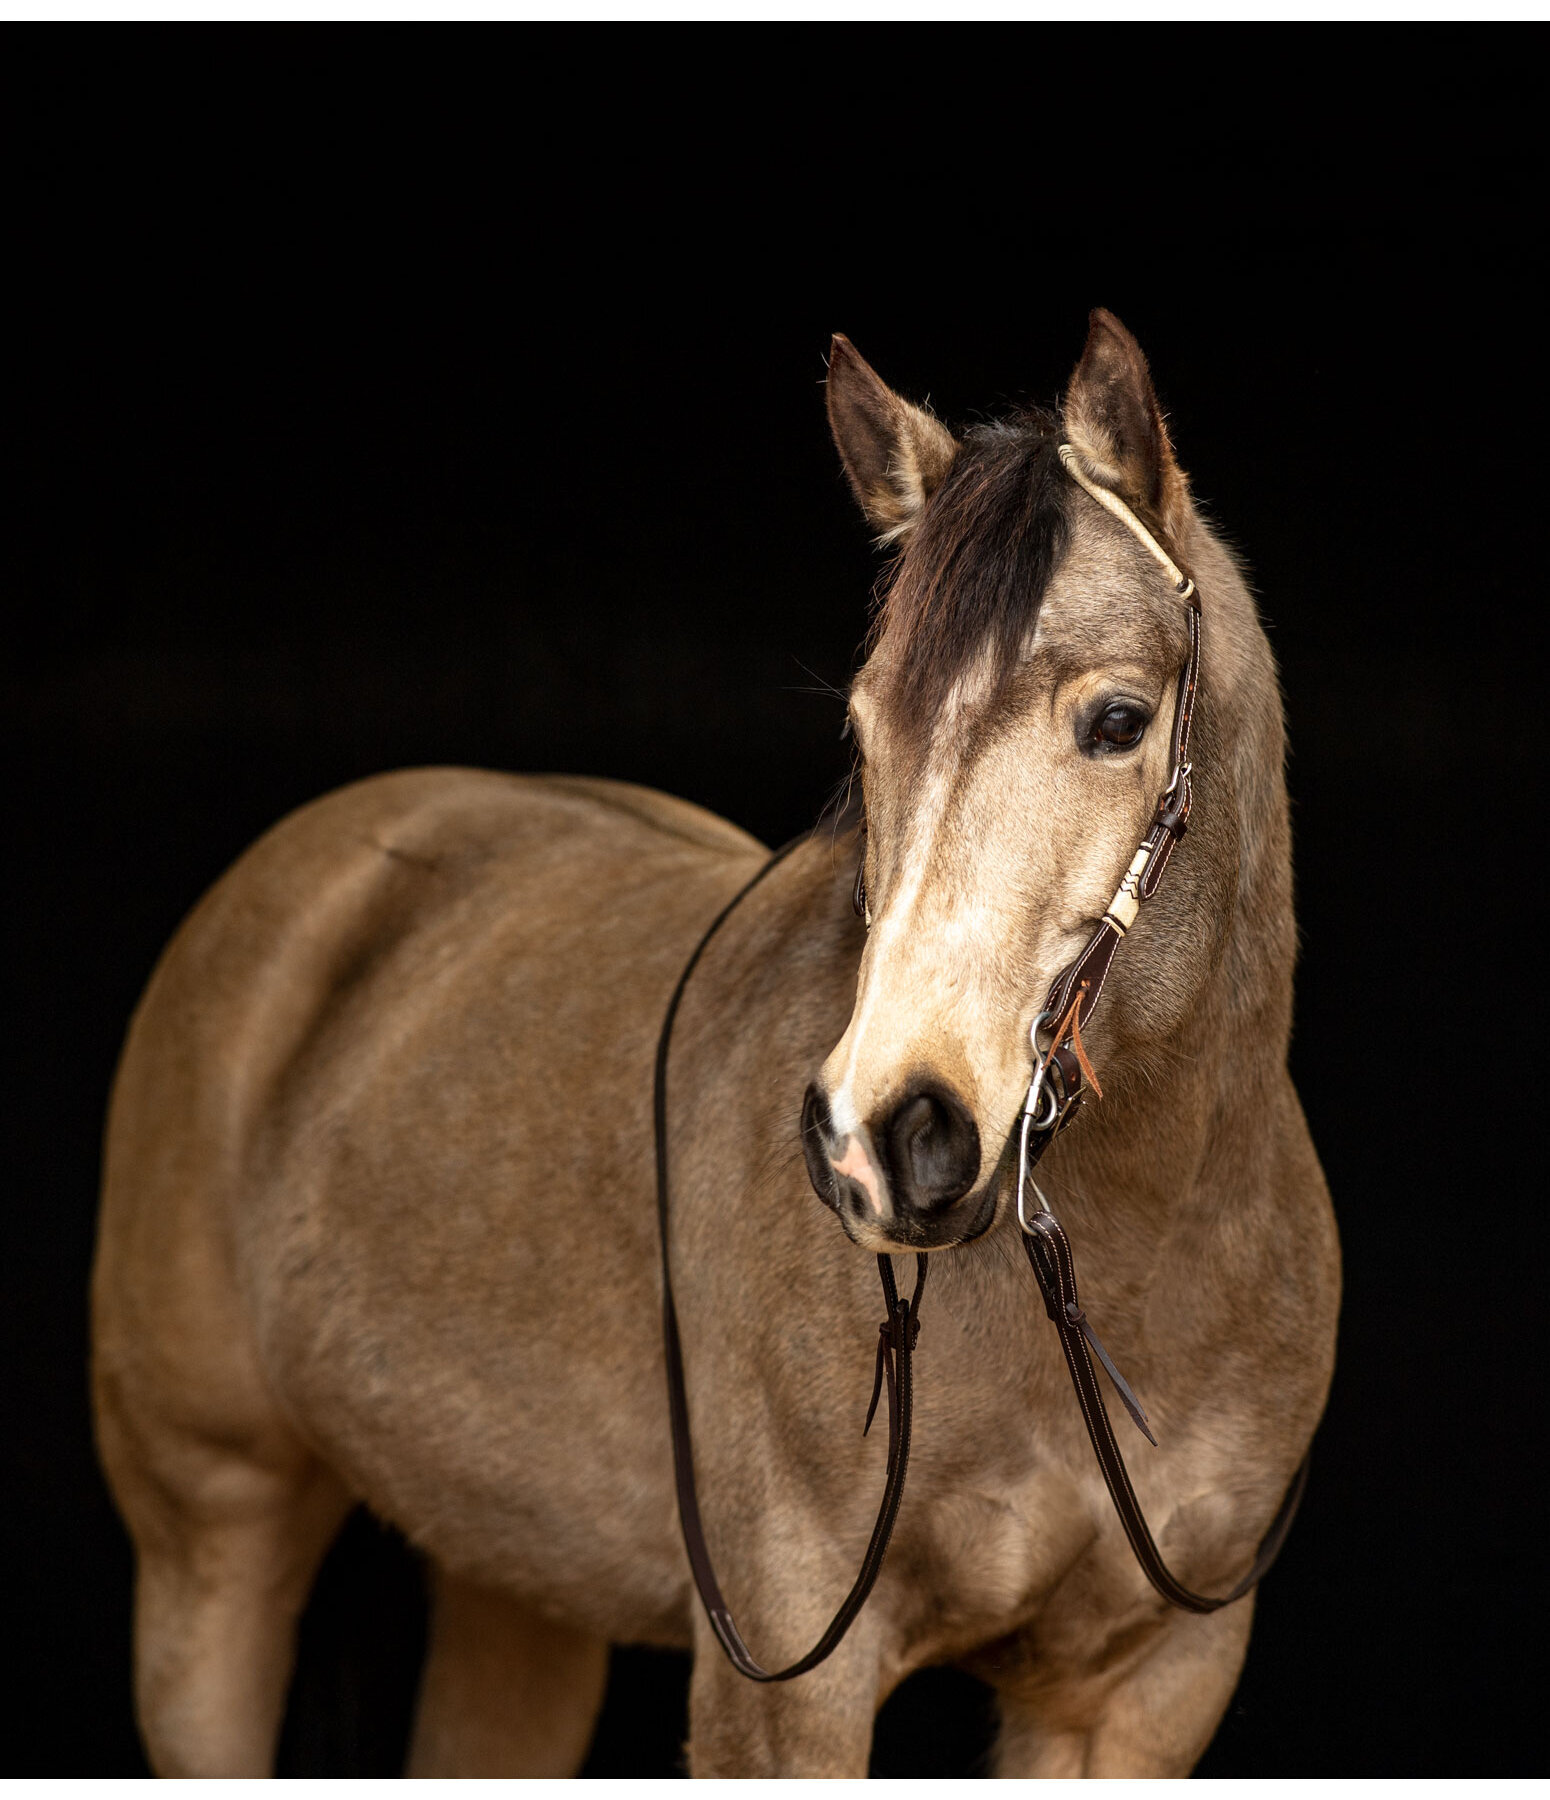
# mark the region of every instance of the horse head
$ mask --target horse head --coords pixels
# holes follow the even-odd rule
[[[870,523],[898,555],[849,704],[860,764],[866,833],[860,884],[868,925],[850,1022],[806,1094],[802,1135],[813,1185],[856,1241],[876,1250],[947,1248],[983,1234],[1006,1212],[1009,1142],[1031,1074],[1030,1030],[1052,986],[1103,917],[1169,778],[1170,734],[1188,638],[1185,611],[1161,561],[1066,470],[1060,447],[1070,445],[1088,482],[1116,494],[1175,559],[1233,590],[1226,603],[1203,582],[1205,639],[1217,657],[1212,680],[1227,688],[1252,606],[1235,567],[1196,516],[1139,346],[1113,316],[1098,311],[1059,416],[1031,410],[955,437],[935,418],[891,391],[843,338],[835,338],[827,383],[830,420],[846,471]],[[1230,777],[1206,774],[1218,823],[1178,861],[1187,870],[1127,950],[1089,1049],[1100,1070],[1118,1074],[1181,1024],[1219,954],[1238,874]],[[1201,731],[1212,754],[1221,757],[1221,710]]]

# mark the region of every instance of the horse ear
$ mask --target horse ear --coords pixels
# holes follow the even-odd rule
[[[827,384],[827,407],[832,432],[850,482],[866,515],[884,543],[903,542],[912,531],[930,497],[945,476],[957,451],[957,441],[937,419],[890,390],[842,334],[832,339]]]
[[[1088,339],[1063,406],[1063,425],[1066,439],[1078,450],[1094,477],[1130,503],[1147,509],[1177,540],[1187,508],[1187,484],[1175,458],[1144,356],[1135,339],[1112,313],[1100,308],[1090,314]]]

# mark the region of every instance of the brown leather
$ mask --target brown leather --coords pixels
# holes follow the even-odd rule
[[[1197,1613],[1211,1613],[1237,1600],[1251,1590],[1269,1569],[1286,1539],[1306,1485],[1308,1458],[1300,1465],[1248,1571],[1226,1594],[1214,1597],[1198,1595],[1177,1579],[1162,1559],[1135,1494],[1106,1409],[1088,1349],[1097,1353],[1139,1430],[1156,1445],[1143,1409],[1103,1348],[1080,1305],[1072,1253],[1065,1231],[1046,1209],[1030,1216],[1023,1242],[1045,1302],[1047,1314],[1056,1327],[1090,1439],[1114,1505],[1139,1564],[1154,1588],[1172,1605]]]
[[[1164,1564],[1137,1500],[1111,1426],[1089,1353],[1097,1354],[1138,1429],[1155,1445],[1144,1410],[1108,1355],[1079,1304],[1071,1246],[1058,1222],[1046,1208],[1029,1217],[1023,1240],[1050,1318],[1056,1325],[1088,1434],[1122,1525],[1148,1581],[1172,1604],[1193,1612],[1212,1612],[1245,1595],[1269,1569],[1286,1538],[1307,1480],[1307,1458],[1299,1468],[1249,1571],[1225,1596],[1204,1597],[1185,1587]],[[1073,1030],[1086,1025],[1096,1006],[1123,934],[1105,917],[1075,961],[1053,983],[1045,1005],[1050,1017],[1059,1021],[1048,1060],[1061,1105],[1052,1123],[1044,1131],[1030,1131],[1026,1155],[1030,1169],[1080,1108],[1086,1086],[1083,1065],[1069,1043]],[[1189,649],[1180,674],[1171,743],[1169,786],[1159,798],[1153,823],[1142,844],[1151,852],[1137,891],[1142,904],[1155,897],[1175,846],[1187,829],[1193,798],[1188,750],[1199,679],[1201,624],[1198,597],[1191,583],[1188,595]]]
[[[858,1576],[824,1633],[804,1656],[778,1671],[768,1671],[752,1656],[733,1619],[718,1582],[698,1506],[683,1359],[671,1281],[669,1253],[669,1182],[667,1136],[667,1078],[672,1029],[687,985],[707,946],[737,906],[806,837],[805,833],[778,851],[715,917],[692,953],[671,996],[658,1042],[653,1083],[659,1237],[662,1259],[664,1342],[680,1524],[695,1583],[717,1640],[738,1672],[757,1682],[783,1682],[805,1673],[827,1658],[845,1635],[875,1585],[898,1514],[908,1466],[913,1407],[912,1357],[919,1330],[919,1309],[928,1270],[928,1257],[918,1254],[915,1288],[908,1302],[898,1294],[890,1256],[877,1256],[887,1313],[880,1327],[876,1377],[863,1435],[870,1429],[881,1389],[886,1380],[889,1417],[887,1470],[882,1500]]]
[[[1101,994],[1114,954],[1122,940],[1120,933],[1106,919],[1101,922],[1075,962],[1059,975],[1052,985],[1044,1010],[1059,1018],[1065,1012],[1071,993],[1086,983],[1086,991],[1081,1003],[1080,1019],[1086,1024]]]
[[[1191,585],[1187,607],[1189,646],[1179,677],[1170,747],[1170,783],[1158,800],[1153,822],[1141,845],[1151,852],[1137,891],[1143,903],[1155,897],[1175,846],[1187,829],[1193,798],[1188,749],[1198,689],[1201,648],[1201,620],[1198,596]],[[1053,981],[1043,1008],[1050,1018],[1061,1021],[1052,1049],[1052,1057],[1060,1052],[1073,1029],[1085,1029],[1100,998],[1115,954],[1125,935],[1105,916],[1077,958]],[[1030,1134],[1030,1161],[1037,1159],[1032,1137],[1041,1135],[1045,1142],[1075,1117],[1086,1083],[1079,1067],[1074,1087],[1068,1087],[1070,1102],[1044,1134]]]
[[[1089,983],[1084,979],[1077,984],[1077,990],[1068,1007],[1065,1015],[1054,1029],[1054,1041],[1058,1043],[1065,1039],[1065,1047],[1075,1057],[1086,1085],[1090,1087],[1099,1100],[1103,1098],[1101,1084],[1084,1046],[1080,1031],[1081,1012],[1089,990]]]
[[[1251,1568],[1226,1596],[1204,1597],[1185,1587],[1164,1564],[1137,1500],[1111,1426],[1089,1353],[1097,1354],[1138,1429],[1155,1445],[1145,1411],[1107,1354],[1079,1303],[1071,1246],[1058,1222],[1047,1209],[1030,1216],[1023,1243],[1061,1342],[1088,1433],[1114,1505],[1144,1574],[1169,1603],[1194,1612],[1211,1612],[1245,1595],[1268,1571],[1287,1535],[1307,1480],[1307,1458],[1300,1466]],[[1059,1022],[1048,1061],[1061,1103],[1055,1120],[1043,1132],[1030,1132],[1027,1154],[1030,1169],[1081,1106],[1085,1083],[1082,1061],[1068,1043],[1074,1028],[1086,1025],[1099,998],[1123,934],[1105,917],[1075,961],[1052,984],[1045,1010]],[[1151,852],[1137,891],[1142,904],[1155,897],[1175,846],[1187,829],[1193,798],[1188,750],[1199,679],[1201,624],[1198,597],[1191,586],[1188,605],[1189,649],[1180,674],[1171,743],[1169,786],[1159,798],[1154,820],[1142,844]]]

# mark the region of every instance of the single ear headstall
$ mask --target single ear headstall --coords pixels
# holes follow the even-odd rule
[[[1059,457],[1072,479],[1134,534],[1167,571],[1186,613],[1190,641],[1179,679],[1171,737],[1170,774],[1147,831],[1093,935],[1076,959],[1055,979],[1030,1032],[1034,1069],[1018,1125],[1016,1209],[1022,1240],[1049,1318],[1054,1323],[1094,1452],[1121,1523],[1146,1578],[1171,1605],[1197,1613],[1211,1613],[1246,1595],[1268,1571],[1285,1541],[1306,1485],[1308,1460],[1301,1463],[1247,1573],[1224,1595],[1207,1598],[1182,1585],[1163,1562],[1134,1492],[1094,1371],[1093,1356],[1102,1364],[1137,1428],[1156,1445],[1146,1413],[1100,1342],[1079,1302],[1072,1246],[1033,1178],[1033,1169],[1053,1139],[1077,1114],[1089,1085],[1099,1091],[1080,1036],[1102,994],[1116,950],[1160,885],[1176,845],[1186,832],[1193,800],[1189,741],[1200,668],[1201,612],[1195,586],[1119,496],[1090,479],[1071,445],[1060,445]],[[883,1497],[859,1574],[830,1624],[808,1654],[776,1672],[767,1671],[753,1658],[732,1619],[712,1565],[697,1501],[682,1354],[670,1277],[666,1083],[672,1027],[690,978],[710,941],[749,892],[805,838],[781,848],[716,916],[689,958],[667,1008],[655,1058],[654,1107],[658,1212],[663,1278],[663,1325],[680,1521],[694,1579],[717,1640],[740,1673],[760,1683],[789,1680],[822,1662],[840,1642],[876,1583],[902,1498],[912,1423],[912,1364],[928,1258],[918,1254],[914,1293],[908,1302],[898,1295],[890,1256],[877,1256],[885,1300],[868,1428],[886,1377],[889,1413],[889,1449]]]

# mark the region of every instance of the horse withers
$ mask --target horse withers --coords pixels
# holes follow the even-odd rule
[[[136,1547],[135,1690],[150,1760],[162,1774],[253,1775],[270,1770],[299,1616],[321,1556],[360,1501],[421,1547],[433,1576],[430,1642],[409,1757],[414,1774],[573,1774],[587,1751],[614,1642],[693,1647],[689,1760],[695,1775],[862,1776],[878,1706],[913,1669],[954,1662],[995,1688],[1001,1775],[1179,1775],[1194,1766],[1234,1690],[1249,1635],[1253,1596],[1206,1616],[1171,1609],[1147,1583],[1112,1509],[1017,1233],[1014,1141],[1045,997],[1103,917],[1165,784],[1186,625],[1157,559],[1099,498],[1117,496],[1197,584],[1203,641],[1188,836],[1114,962],[1082,1049],[1101,1085],[1038,1169],[1083,1262],[1083,1301],[1144,1401],[1159,1444],[1131,1455],[1136,1490],[1169,1565],[1194,1588],[1220,1593],[1247,1569],[1315,1430],[1331,1377],[1340,1262],[1327,1190],[1286,1067],[1294,941],[1281,705],[1270,651],[1238,566],[1192,505],[1138,346],[1100,311],[1058,417],[1033,411],[959,435],[888,389],[843,338],[829,363],[829,416],[850,483],[896,562],[850,702],[865,816],[812,835],[751,891],[706,949],[676,1016],[668,1094],[672,1266],[704,1530],[750,1648],[770,1666],[800,1655],[834,1613],[868,1538],[886,1451],[858,1430],[877,1342],[876,1253],[929,1253],[909,1486],[876,1591],[825,1663],[780,1686],[743,1680],[696,1604],[674,1499],[653,1179],[652,1066],[663,1009],[704,927],[762,865],[760,844],[691,804],[621,783],[430,768],[370,779],[302,808],[253,846],[181,926],[134,1015],[111,1100],[93,1313],[99,1451]]]

